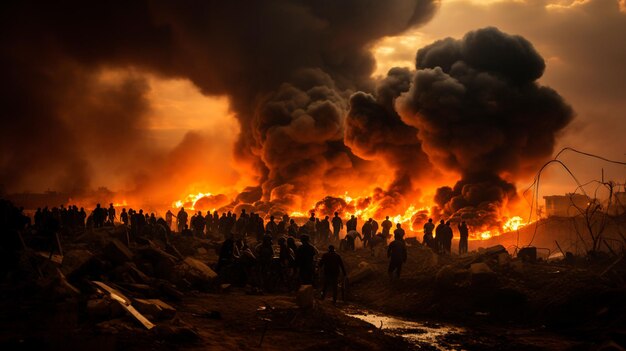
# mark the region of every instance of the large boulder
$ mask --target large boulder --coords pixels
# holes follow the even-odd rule
[[[115,264],[122,264],[133,260],[133,254],[127,246],[117,239],[113,239],[106,246],[103,251],[104,257],[108,260]]]
[[[175,279],[177,286],[183,286],[187,283],[201,289],[206,289],[214,282],[218,275],[209,267],[201,261],[191,257],[186,257],[182,263],[176,266]]]
[[[467,283],[469,275],[469,271],[466,269],[456,268],[451,265],[445,265],[439,269],[435,277],[435,281],[437,286],[444,289],[451,288],[457,286],[461,286]]]
[[[152,273],[156,277],[166,279],[170,279],[178,262],[177,258],[154,246],[148,246],[138,250],[139,265],[145,273],[149,270],[144,270],[143,267],[146,261],[149,262],[152,269]]]
[[[305,309],[309,309],[313,307],[314,303],[314,290],[312,285],[302,285],[296,294],[296,303],[300,308]]]
[[[63,260],[61,264],[61,270],[65,275],[69,281],[74,282],[86,276],[94,277],[98,275],[102,272],[102,261],[94,256],[94,255],[91,251],[84,249],[68,250],[63,257]]]
[[[497,276],[495,272],[486,264],[482,262],[478,263],[471,264],[469,271],[471,278],[472,286],[478,286],[491,285],[497,281]]]
[[[158,319],[171,319],[175,317],[176,313],[176,309],[164,302],[158,299],[140,299],[138,298],[134,300],[133,306],[142,314],[152,316]]]

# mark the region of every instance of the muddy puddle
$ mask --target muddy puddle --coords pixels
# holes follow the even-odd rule
[[[392,316],[362,308],[355,306],[350,306],[343,309],[344,313],[349,316],[362,320],[371,324],[391,335],[402,337],[417,349],[434,350],[466,350],[461,345],[453,342],[462,338],[466,331],[464,328],[448,324],[432,322],[416,321]]]

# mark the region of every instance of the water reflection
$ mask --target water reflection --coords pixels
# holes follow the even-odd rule
[[[415,346],[432,348],[439,350],[463,350],[462,346],[452,341],[459,338],[450,338],[450,336],[457,336],[465,333],[465,329],[447,324],[428,322],[420,322],[389,316],[378,312],[374,312],[359,308],[355,306],[351,306],[344,309],[346,315],[365,321],[383,330],[389,334],[403,337],[409,342]]]

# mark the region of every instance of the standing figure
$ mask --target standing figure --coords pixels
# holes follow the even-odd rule
[[[165,220],[169,229],[170,231],[172,227],[172,223],[174,214],[168,208],[168,210],[165,215]]]
[[[113,205],[113,203],[110,203],[110,205],[108,209],[108,220],[110,224],[114,224],[114,220],[116,219],[116,211]]]
[[[346,231],[348,232],[357,230],[357,218],[353,215],[351,215],[351,217],[346,223]]]
[[[296,250],[296,264],[298,268],[299,272],[299,278],[300,284],[305,285],[312,285],[314,276],[314,259],[318,252],[316,248],[309,243],[309,237],[306,235],[302,235],[301,238],[302,245]]]
[[[181,208],[177,215],[177,226],[178,232],[182,233],[183,230],[187,228],[187,225],[188,215],[185,211],[183,206]]]
[[[363,246],[366,247],[368,246],[372,239],[372,218],[368,218],[370,219],[364,223],[361,229],[363,230],[361,230],[363,237]]]
[[[339,238],[339,234],[341,229],[343,229],[343,222],[341,218],[339,216],[338,212],[334,212],[334,217],[332,218],[333,236],[333,240],[338,242]]]
[[[354,251],[355,249],[355,242],[356,238],[358,238],[362,241],[364,240],[363,239],[361,235],[355,230],[352,230],[347,233],[345,238],[346,242],[346,249],[349,250]]]
[[[394,231],[394,239],[398,239],[399,238],[403,240],[404,240],[405,232],[403,228],[401,227],[401,223],[397,223],[396,228]]]
[[[340,271],[345,277],[346,273],[342,258],[335,251],[335,247],[331,244],[328,248],[328,252],[323,255],[319,263],[319,267],[323,269],[323,288],[321,298],[324,299],[326,295],[326,292],[329,286],[332,288],[333,296],[333,303],[336,303],[337,299],[338,281]]]
[[[389,216],[386,216],[385,220],[381,223],[382,233],[382,235],[385,239],[386,242],[390,237],[391,236],[390,231],[393,225],[391,221],[389,220]]]
[[[429,218],[428,222],[424,224],[423,230],[424,232],[423,241],[422,243],[432,249],[434,248],[433,245],[434,240],[433,235],[433,231],[435,227],[432,218]]]
[[[453,237],[453,232],[451,226],[450,221],[447,221],[444,230],[445,228],[444,234],[445,232],[444,240],[442,244],[443,252],[449,255],[450,255],[451,251],[451,244]]]
[[[121,213],[120,215],[120,219],[125,226],[128,226],[129,222],[128,211],[127,213],[125,208],[123,208]]]
[[[397,279],[400,277],[402,265],[406,262],[407,258],[407,252],[406,245],[402,237],[403,236],[395,236],[394,241],[391,242],[388,247],[387,255],[390,260],[388,270],[388,274],[393,281],[394,275]]]
[[[331,237],[329,216],[325,216],[325,218],[319,222],[318,229],[320,240],[327,242],[331,240]]]
[[[459,249],[459,253],[460,255],[468,252],[468,240],[469,232],[468,227],[465,221],[462,221],[460,225],[458,225],[459,235],[460,233]]]
[[[440,253],[443,251],[443,245],[445,234],[446,229],[445,228],[445,223],[443,219],[441,219],[435,230],[434,245],[436,248],[435,252]]]

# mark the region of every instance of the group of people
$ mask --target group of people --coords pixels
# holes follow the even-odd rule
[[[175,214],[170,210],[166,211],[165,218],[157,217],[155,213],[144,213],[142,209],[136,210],[123,208],[119,214],[119,221],[128,228],[130,237],[152,235],[158,232],[167,240],[172,234],[172,228],[183,236],[211,237],[223,239],[216,268],[220,275],[232,278],[233,271],[246,283],[263,289],[282,282],[291,291],[299,284],[314,284],[318,273],[323,283],[322,298],[330,288],[333,293],[333,300],[337,300],[337,287],[340,282],[339,276],[347,273],[342,259],[337,250],[356,250],[355,242],[358,237],[366,248],[386,247],[389,262],[388,273],[391,279],[399,279],[403,264],[407,261],[407,247],[404,240],[405,232],[400,222],[394,226],[388,215],[380,224],[371,217],[359,227],[358,218],[352,214],[345,223],[336,211],[333,217],[317,218],[313,212],[304,224],[300,225],[287,215],[282,215],[278,221],[273,215],[266,221],[257,213],[241,210],[239,216],[229,211],[219,215],[217,211],[203,213],[199,211],[190,215],[183,207]],[[44,233],[53,233],[65,228],[72,229],[90,227],[97,228],[114,224],[118,219],[116,208],[112,203],[106,209],[98,203],[88,216],[83,208],[74,206],[37,209],[34,217],[34,227]],[[424,225],[423,244],[442,254],[450,254],[453,234],[450,223],[443,220],[436,226],[431,219]],[[467,253],[468,227],[464,221],[458,225],[460,236],[459,253]],[[316,245],[327,245],[328,250],[321,257]],[[257,245],[249,248],[247,237],[256,239]],[[346,230],[344,238],[340,240],[340,232]],[[394,240],[387,244],[392,235]]]
[[[434,251],[441,254],[450,254],[452,245],[453,233],[450,221],[439,220],[440,221],[436,228],[431,217],[424,226],[423,244],[429,247]],[[459,254],[467,253],[468,245],[469,229],[465,221],[463,221],[457,226],[459,233]]]

